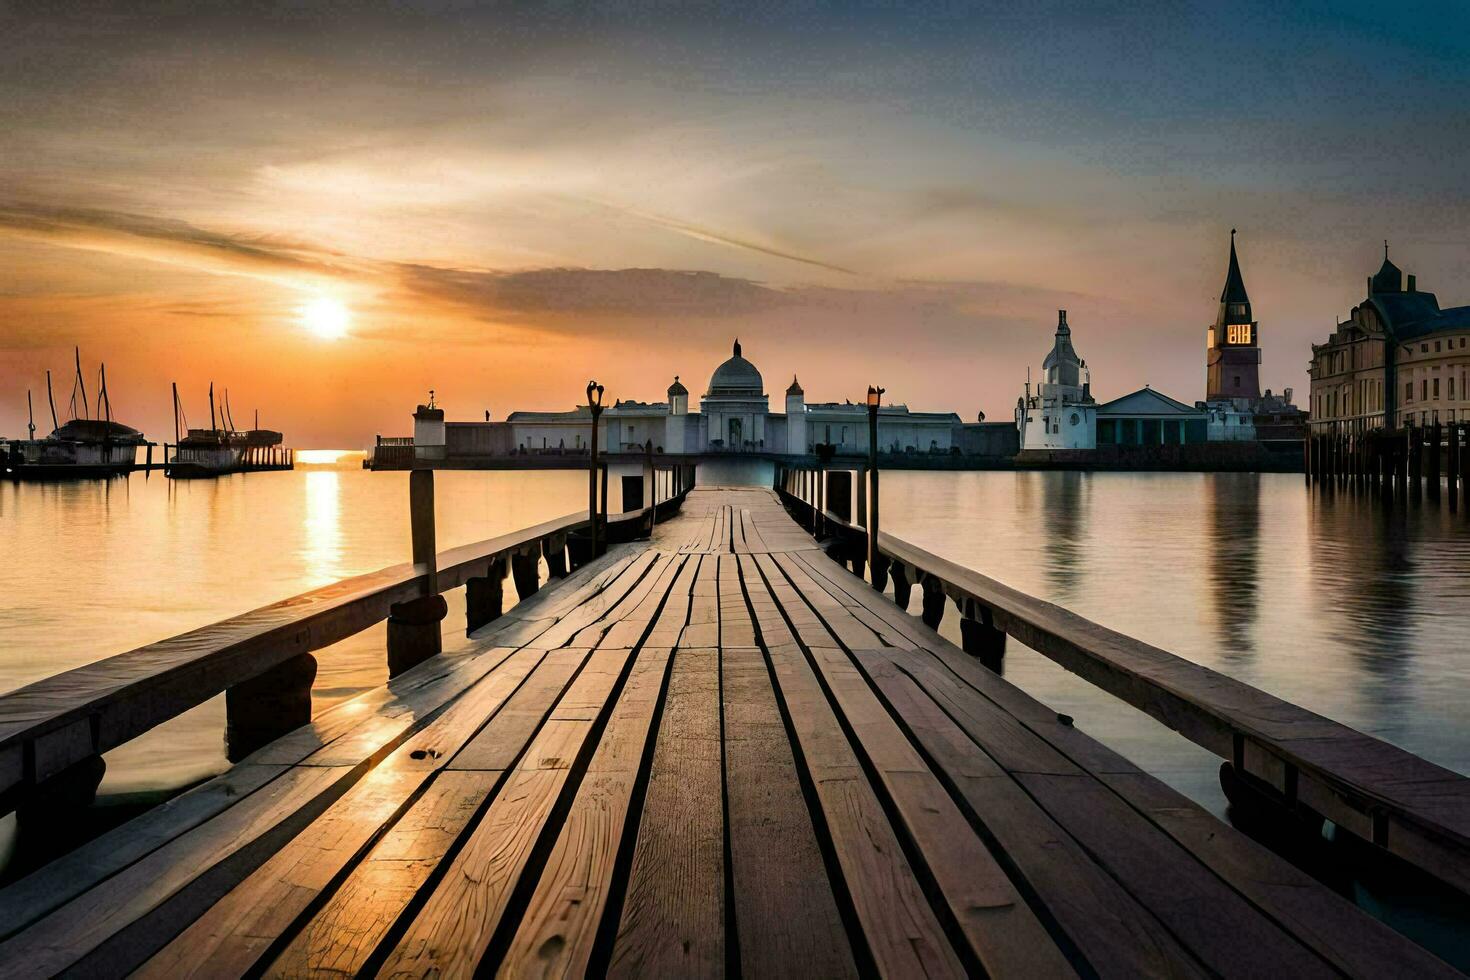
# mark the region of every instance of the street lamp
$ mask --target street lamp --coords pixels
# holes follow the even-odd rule
[[[591,419],[591,435],[589,453],[589,514],[592,536],[592,558],[600,557],[599,538],[598,483],[599,474],[598,431],[599,418],[603,410],[602,402],[604,387],[593,380],[587,383],[586,393]]]
[[[886,389],[869,385],[866,400],[869,422],[869,465],[870,483],[868,525],[868,560],[873,587],[881,592],[885,589],[887,580],[887,564],[881,560],[878,548],[879,518],[879,476],[877,464],[878,444],[878,416],[881,399]]]

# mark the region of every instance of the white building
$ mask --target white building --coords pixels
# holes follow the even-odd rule
[[[1096,404],[1090,392],[1090,382],[1084,379],[1087,367],[1074,350],[1065,310],[1058,310],[1059,318],[1053,346],[1042,366],[1042,379],[1033,395],[1029,380],[1024,394],[1017,402],[1016,417],[1021,451],[1036,450],[1089,450],[1095,448],[1096,430]]]
[[[740,453],[807,454],[818,444],[831,444],[841,453],[866,453],[868,446],[867,406],[850,402],[805,404],[805,393],[795,376],[785,392],[785,413],[772,413],[760,371],[744,357],[738,340],[730,357],[716,368],[695,412],[689,412],[689,391],[676,375],[664,402],[618,401],[603,412],[598,435],[600,451],[639,452],[651,441],[656,450],[675,454]],[[581,453],[587,451],[591,414],[585,406],[566,412],[512,412],[507,419],[514,453]],[[953,412],[913,412],[902,404],[882,406],[879,415],[880,452],[950,454],[959,417]]]

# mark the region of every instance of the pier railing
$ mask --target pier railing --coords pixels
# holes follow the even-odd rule
[[[895,603],[907,611],[915,588],[920,591],[922,622],[938,630],[950,602],[959,611],[962,647],[993,670],[1000,671],[1008,636],[1148,715],[1224,760],[1220,779],[1232,803],[1257,804],[1312,820],[1329,819],[1340,829],[1470,894],[1470,779],[1213,670],[1096,623],[929,552],[880,530],[876,551],[883,566],[872,578],[880,587],[891,578]],[[817,536],[830,556],[862,575],[867,552],[867,531],[828,504],[830,472],[787,473],[777,490],[799,521]],[[850,498],[845,488],[832,501],[843,508]]]
[[[418,471],[411,501],[416,560],[348,578],[245,613],[58,674],[0,696],[0,815],[33,802],[89,799],[103,775],[102,754],[217,695],[226,693],[228,755],[232,761],[310,720],[310,692],[317,668],[311,654],[387,620],[390,677],[439,652],[441,623],[447,609],[441,593],[466,586],[467,633],[501,615],[504,579],[510,575],[522,600],[539,589],[539,564],[543,556],[553,580],[594,559],[589,512],[582,511],[490,539],[423,555],[423,522],[429,522],[428,542],[433,543],[432,471]],[[680,480],[667,500],[619,515],[601,514],[603,544],[636,540],[678,510],[692,482]],[[421,482],[431,487],[425,500]]]

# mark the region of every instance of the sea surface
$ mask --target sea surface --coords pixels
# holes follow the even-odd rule
[[[1465,774],[1470,772],[1470,733],[1463,705],[1470,694],[1470,518],[1438,504],[1386,506],[1368,497],[1306,489],[1300,475],[890,472],[883,476],[884,529],[912,543],[1157,646],[1245,681]],[[49,485],[0,483],[0,692],[355,574],[406,560],[409,550],[407,474],[364,472],[360,453],[300,452],[296,471],[239,475],[208,481],[170,481],[159,475]],[[1211,810],[1224,813],[1215,757],[1013,642],[1004,667],[1010,679]],[[441,549],[503,533],[586,507],[586,478],[579,472],[445,472],[436,475],[438,542]],[[180,786],[225,769],[222,696],[108,754],[102,797]],[[352,696],[386,680],[382,624],[318,654],[317,708]],[[446,649],[463,645],[463,594],[456,594],[445,627]],[[739,468],[700,474],[707,482],[739,480]],[[952,606],[941,631],[958,640]],[[0,820],[0,863],[4,862],[5,824]],[[744,475],[769,480],[767,466]]]

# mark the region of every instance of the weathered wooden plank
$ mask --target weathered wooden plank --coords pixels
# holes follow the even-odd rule
[[[592,729],[596,714],[588,708],[607,702],[628,658],[628,651],[603,651],[592,657],[555,708],[436,887],[380,968],[383,974],[437,972],[444,975],[469,975],[485,952],[500,921],[514,885],[524,871],[536,841],[548,830],[546,822]]]
[[[855,977],[857,970],[821,853],[762,653],[756,648],[722,648],[725,773],[728,797],[731,874],[742,973],[755,976]]]
[[[494,790],[503,772],[474,770],[454,771],[441,769],[428,789],[357,865],[329,900],[291,940],[288,946],[264,970],[264,975],[275,977],[303,977],[330,974],[344,976],[359,975],[389,930]]]
[[[775,675],[777,695],[784,702],[819,801],[823,825],[843,872],[844,881],[877,969],[888,974],[962,975],[965,971],[932,909],[861,767],[796,645],[769,648],[766,652]],[[749,594],[765,588],[753,556],[740,556],[745,586]],[[762,613],[763,605],[755,605],[763,634],[779,620],[779,612]]]
[[[265,785],[235,806],[155,850],[0,944],[0,962],[17,977],[44,977],[92,963],[97,970],[109,963],[116,972],[125,972],[190,920],[187,916],[198,904],[186,890],[195,885],[207,891],[228,890],[334,801],[351,783],[349,768],[297,767]],[[171,915],[170,900],[184,894],[178,906],[185,916]]]
[[[712,649],[679,649],[674,657],[649,777],[621,918],[608,971],[611,976],[710,975],[722,972],[725,963],[724,844],[719,688],[719,651]]]
[[[599,926],[610,900],[615,866],[652,723],[671,658],[669,649],[646,647],[641,651],[600,741],[516,931],[498,968],[501,976],[583,976],[588,970]]]
[[[200,913],[190,926],[140,969],[140,974],[164,977],[197,973],[216,975],[244,973],[327,885],[386,825],[394,821],[414,793],[508,700],[536,668],[557,655],[524,649],[458,699],[440,717],[394,751],[382,763],[245,880]]]
[[[1099,976],[1203,976],[1206,972],[1182,945],[1069,835],[968,735],[907,675],[881,654],[861,650],[855,654],[909,730],[1001,848],[1050,915]]]
[[[992,974],[1066,975],[1072,972],[1067,960],[925,762],[873,694],[844,651],[833,648],[810,649],[806,662],[825,682],[877,776],[877,780],[905,826],[977,960]]]

